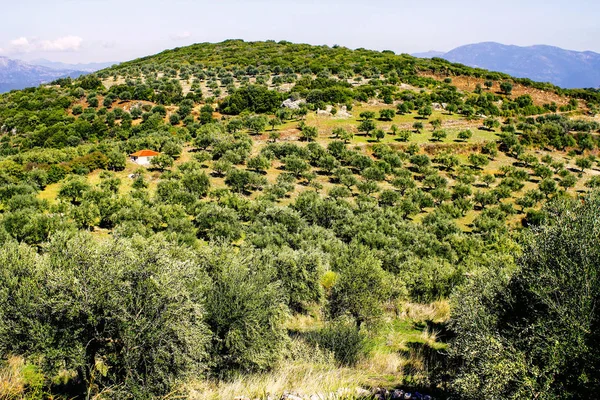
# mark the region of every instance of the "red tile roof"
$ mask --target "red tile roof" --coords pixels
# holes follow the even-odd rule
[[[136,157],[147,157],[158,156],[160,153],[157,152],[152,150],[140,150],[140,151],[133,153],[129,156]]]

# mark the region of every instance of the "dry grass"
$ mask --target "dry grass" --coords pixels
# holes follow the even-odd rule
[[[19,399],[24,397],[25,381],[23,374],[24,360],[19,357],[11,357],[6,364],[0,371],[0,399]]]
[[[4,363],[0,364],[0,400],[9,400],[42,398],[43,377],[33,365],[28,365],[23,357],[12,356]]]
[[[202,381],[190,383],[186,388],[190,399],[201,400],[245,398],[256,399],[263,399],[271,396],[278,398],[285,393],[295,393],[305,395],[318,395],[322,398],[345,398],[352,397],[347,395],[356,393],[363,376],[361,371],[345,368],[339,368],[329,365],[307,364],[302,363],[283,365],[272,372],[248,377],[242,377],[229,382],[220,382]]]
[[[450,316],[450,306],[447,300],[441,300],[428,304],[406,303],[403,309],[403,316],[415,321],[423,321],[444,322],[448,320]]]
[[[289,331],[300,332],[306,332],[312,330],[317,329],[323,326],[324,322],[319,315],[311,315],[297,314],[292,316],[288,319],[286,323],[286,327]]]
[[[385,387],[389,388],[401,386],[407,380],[414,382],[427,381],[427,356],[424,348],[440,349],[446,345],[437,341],[437,332],[431,329],[416,326],[426,321],[443,322],[449,318],[449,304],[445,301],[439,301],[429,304],[405,303],[400,318],[389,312],[381,328],[369,333],[369,353],[354,366],[340,366],[330,352],[312,346],[300,337],[291,340],[286,357],[275,369],[266,373],[242,376],[227,381],[191,380],[181,388],[187,398],[201,400],[226,399],[253,399],[278,398],[285,393],[297,394],[305,397],[312,396],[322,399],[347,399],[356,398],[358,393],[365,388]],[[324,322],[317,311],[310,315],[291,315],[286,326],[291,332],[306,333],[322,327]]]
[[[360,365],[355,368],[341,367],[336,364],[332,354],[317,348],[312,347],[301,339],[293,339],[290,343],[286,359],[281,361],[279,365],[270,372],[252,375],[245,375],[226,381],[196,380],[190,381],[182,388],[189,398],[196,400],[231,399],[238,398],[261,399],[269,397],[279,398],[285,393],[293,393],[305,396],[316,395],[323,399],[352,398],[362,386],[368,386],[368,376],[379,375],[384,368],[394,368],[394,361],[385,362],[381,361],[365,370],[368,365]]]
[[[321,399],[353,399],[366,388],[383,387],[394,387],[402,384],[404,370],[416,371],[420,374],[424,373],[422,355],[416,353],[407,359],[396,352],[376,352],[365,358],[353,367],[343,367],[336,364],[331,356],[321,355],[321,360],[305,360],[285,361],[272,371],[268,373],[244,376],[228,381],[218,381],[198,380],[189,382],[182,388],[188,399],[207,400],[244,398],[251,399],[279,398],[285,393],[292,393],[304,396],[317,396]],[[311,349],[307,347],[305,351],[315,353],[319,353],[318,349]],[[309,352],[304,355],[309,356]]]
[[[408,361],[395,352],[390,353],[374,353],[369,357],[364,359],[357,365],[357,369],[367,372],[369,375],[377,377],[383,377],[393,375],[395,379],[401,379],[403,365]]]

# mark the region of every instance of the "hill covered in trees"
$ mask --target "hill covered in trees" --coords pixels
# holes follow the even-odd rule
[[[60,79],[49,85],[0,95],[0,377],[0,395],[9,398],[163,398],[172,394],[188,398],[280,397],[285,392],[369,397],[373,387],[384,398],[390,390],[421,391],[439,398],[555,398],[564,395],[583,399],[598,389],[595,333],[598,291],[594,220],[598,199],[592,191],[600,185],[597,154],[599,94],[591,90],[569,90],[435,59],[422,61],[407,55],[323,46],[233,40],[215,44],[199,44],[124,63],[77,79]],[[134,163],[128,155],[144,149],[159,152],[147,168]]]

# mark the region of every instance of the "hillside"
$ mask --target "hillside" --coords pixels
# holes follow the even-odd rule
[[[0,57],[0,93],[6,92],[15,89],[24,89],[22,88],[37,86],[44,83],[48,83],[58,78],[67,76],[78,77],[85,72],[65,69],[56,69],[40,66],[28,64],[17,60],[13,60],[5,57]]]
[[[582,52],[561,49],[557,47],[542,45],[523,47],[489,42],[461,46],[446,53],[440,52],[432,52],[414,55],[418,57],[439,57],[449,61],[474,67],[503,72],[515,77],[527,78],[541,82],[550,82],[558,86],[566,88],[600,88],[600,54],[588,51]]]
[[[593,392],[598,384],[590,354],[598,354],[590,308],[570,306],[587,302],[598,285],[584,291],[575,290],[583,273],[564,260],[597,253],[596,234],[585,236],[599,200],[589,193],[600,186],[599,150],[600,94],[590,90],[571,90],[437,59],[425,60],[395,53],[301,44],[231,40],[169,50],[76,78],[0,95],[0,398],[193,398],[388,398],[414,391],[438,398],[526,398],[531,393]],[[555,298],[554,289],[568,288],[558,311],[540,305]],[[578,243],[567,241],[547,230],[572,228]],[[564,269],[536,259],[552,249]],[[569,247],[586,240],[586,255]],[[485,386],[489,375],[504,380],[498,385]],[[146,165],[131,156],[155,155]],[[520,309],[536,309],[530,314],[513,316]],[[581,224],[573,222],[572,215],[586,217]],[[555,352],[558,346],[578,351]]]

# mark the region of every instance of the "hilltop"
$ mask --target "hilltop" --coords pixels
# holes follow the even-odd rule
[[[172,396],[195,399],[299,397],[382,398],[418,391],[444,398],[525,398],[531,393],[594,392],[597,383],[588,354],[598,355],[591,311],[570,304],[587,304],[595,289],[576,291],[583,273],[565,261],[561,269],[537,259],[545,251],[556,251],[558,260],[568,260],[584,236],[587,249],[598,249],[596,235],[585,235],[600,201],[589,193],[600,186],[598,91],[568,89],[437,59],[423,60],[405,54],[302,44],[232,40],[172,49],[73,79],[59,78],[47,85],[0,94],[0,303],[0,397],[17,398],[150,398]],[[568,285],[558,311],[544,306],[560,285]],[[547,229],[572,229],[576,242],[564,240]],[[490,376],[502,379],[498,385],[481,386]],[[573,222],[572,215],[586,217],[583,224]],[[557,346],[578,350],[556,354]],[[535,310],[516,317],[512,310]],[[528,333],[536,326],[550,329]]]

